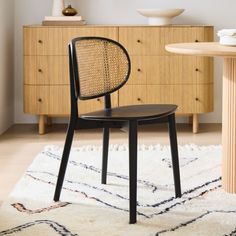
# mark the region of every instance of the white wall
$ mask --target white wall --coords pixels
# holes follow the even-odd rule
[[[71,3],[76,7],[77,7],[80,13],[88,23],[97,24],[146,24],[146,19],[138,14],[135,9],[140,8],[185,8],[186,10],[183,14],[175,19],[174,23],[181,24],[202,24],[215,26],[215,31],[224,28],[236,28],[236,19],[235,14],[236,4],[236,0],[229,0],[225,1],[221,0],[164,0],[166,1],[160,0],[106,0],[65,0],[66,3]],[[49,15],[51,10],[52,0],[15,0],[15,37],[15,57],[16,63],[15,68],[16,72],[15,81],[15,123],[32,122],[36,121],[34,117],[23,114],[22,83],[23,85],[22,70],[23,66],[22,57],[22,25],[40,23],[45,15]],[[215,59],[215,111],[212,113],[201,115],[201,122],[217,123],[221,122],[221,113],[222,67],[222,59]]]
[[[14,112],[14,40],[13,42],[14,34],[14,0],[10,0],[6,1],[0,0],[0,134],[2,133],[13,124]]]

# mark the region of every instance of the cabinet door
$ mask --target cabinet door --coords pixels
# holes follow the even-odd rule
[[[119,27],[119,42],[125,46],[131,55],[169,55],[171,54],[164,49],[166,44],[182,42],[194,42],[211,41],[212,27],[199,27],[169,26],[164,27]]]
[[[69,68],[68,57],[66,56],[24,56],[24,82],[25,84],[44,85],[62,85],[69,84]]]

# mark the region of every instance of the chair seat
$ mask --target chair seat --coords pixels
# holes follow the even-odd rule
[[[123,106],[115,108],[100,110],[93,112],[88,113],[81,115],[81,118],[85,119],[98,120],[140,120],[153,119],[169,115],[173,113],[174,113],[177,108],[177,106],[176,105],[168,104],[152,104],[148,105],[139,105]]]

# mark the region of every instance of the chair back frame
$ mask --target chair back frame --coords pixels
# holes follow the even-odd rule
[[[72,39],[70,43],[69,44],[69,61],[70,81],[71,103],[73,107],[76,101],[76,105],[78,99],[83,100],[87,100],[105,96],[105,109],[107,108],[111,108],[110,95],[112,93],[116,91],[122,87],[128,81],[131,71],[131,63],[129,55],[127,51],[121,44],[114,40],[102,37],[78,37],[73,39]],[[108,42],[114,44],[122,50],[125,55],[127,59],[128,64],[127,67],[127,73],[123,81],[118,86],[111,90],[107,92],[105,92],[101,94],[90,96],[82,96],[80,92],[80,88],[79,67],[79,62],[76,51],[76,43],[84,40],[99,40]]]

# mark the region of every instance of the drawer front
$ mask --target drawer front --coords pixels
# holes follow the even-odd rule
[[[125,46],[128,51],[130,55],[169,55],[171,54],[164,49],[166,44],[182,42],[197,42],[212,41],[213,29],[212,27],[177,27],[171,26],[173,27],[119,27],[119,42]]]
[[[132,69],[130,79],[128,80],[128,84],[166,84],[204,84],[212,83],[213,77],[213,59],[209,58],[200,57],[184,56],[132,56],[131,59],[132,65]]]
[[[109,38],[113,39],[117,39],[117,35],[118,29],[115,27],[74,27],[49,27],[51,28],[45,27],[24,27],[24,55],[68,55],[68,44],[72,38],[84,36],[100,36]]]
[[[181,113],[185,114],[190,113],[200,113],[209,112],[213,111],[213,84],[208,84],[206,85],[151,85],[147,85],[147,102],[151,104],[174,104],[178,105],[177,113]]]
[[[24,88],[24,112],[34,114],[56,115],[65,115],[69,114],[70,109],[69,100],[69,86],[41,86],[29,85],[25,85]]]
[[[131,72],[129,80],[128,79],[127,84],[140,84],[146,85],[147,83],[148,65],[147,57],[143,56],[132,56],[130,57],[131,61]]]
[[[79,114],[87,113],[90,112],[102,109],[104,109],[104,98],[102,97],[98,98],[89,100],[79,100],[78,103],[78,110]],[[112,107],[117,107],[118,105],[118,92],[116,92],[111,95],[111,99]]]
[[[24,112],[33,114],[56,115],[70,115],[70,91],[69,85],[42,86],[28,85],[24,85]],[[104,108],[104,101],[102,97],[98,99],[94,99],[85,101],[78,101],[78,106],[79,114],[93,111]],[[118,103],[118,94],[113,92],[112,99],[112,105],[115,107]]]
[[[35,86],[25,85],[24,88],[24,111],[25,113],[36,114],[49,114],[49,87],[41,86]]]
[[[196,109],[197,113],[213,112],[214,110],[214,100],[213,102],[214,96],[214,88],[213,84],[209,84],[207,85],[197,85],[196,88],[196,96],[197,100],[196,105]]]
[[[146,86],[144,85],[126,85],[119,90],[119,106],[130,105],[146,104],[147,102]]]
[[[64,85],[69,84],[69,68],[68,57],[66,56],[24,56],[24,83],[26,84],[39,85]]]

